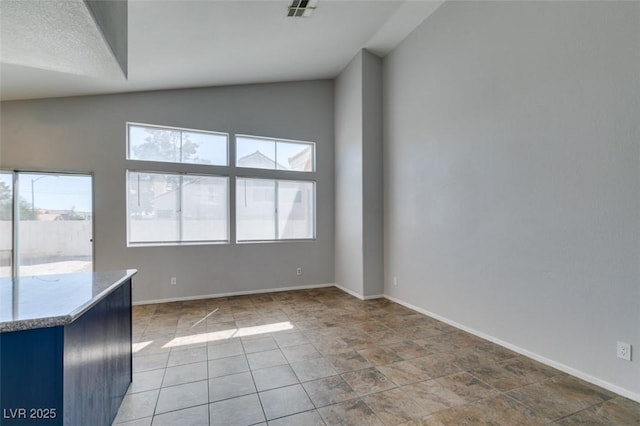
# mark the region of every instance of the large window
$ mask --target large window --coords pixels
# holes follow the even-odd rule
[[[193,243],[216,242],[228,242],[228,178],[222,176],[200,175],[189,175],[149,172],[141,172],[129,171],[127,176],[128,186],[128,224],[129,236],[128,240],[131,245],[142,244],[172,244],[184,242]]]
[[[127,172],[127,242],[129,246],[227,243],[234,237],[237,242],[260,242],[315,239],[316,220],[315,143],[309,142],[241,135],[237,135],[230,150],[228,134],[217,132],[134,123],[127,123],[127,159],[131,160]],[[235,156],[235,161],[229,161],[229,152]],[[235,192],[229,186],[235,182]]]
[[[237,238],[238,242],[249,241],[263,241],[309,239],[315,238],[315,181],[296,181],[248,178],[237,178],[236,185],[236,206]]]

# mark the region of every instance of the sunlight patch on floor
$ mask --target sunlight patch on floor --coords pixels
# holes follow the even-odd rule
[[[289,321],[285,322],[275,323],[258,326],[235,328],[219,331],[197,334],[188,336],[176,337],[164,345],[163,348],[171,348],[181,346],[218,341],[238,337],[243,337],[288,330],[295,328]]]

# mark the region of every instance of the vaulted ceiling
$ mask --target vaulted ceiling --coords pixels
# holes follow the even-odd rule
[[[38,0],[1,0],[0,11],[2,29],[0,43],[0,99],[9,100],[254,83],[330,78],[335,77],[361,48],[366,48],[383,57],[439,6],[443,1],[319,0],[311,18],[287,18],[289,1],[273,0],[248,1],[188,0],[128,0],[128,73],[118,72],[114,56],[97,34],[98,27],[86,11],[86,1],[42,2]],[[44,2],[55,8],[46,10]]]

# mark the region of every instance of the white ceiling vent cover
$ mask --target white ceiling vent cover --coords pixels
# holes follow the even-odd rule
[[[288,17],[310,17],[313,12],[317,6],[318,0],[293,0],[291,4],[288,8]]]

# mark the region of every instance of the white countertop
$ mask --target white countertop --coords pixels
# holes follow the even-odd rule
[[[0,278],[0,333],[7,332],[66,325],[72,322],[134,275],[138,270],[127,270],[36,276],[24,276],[9,278]]]

